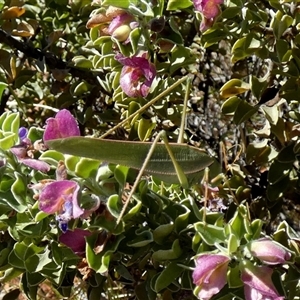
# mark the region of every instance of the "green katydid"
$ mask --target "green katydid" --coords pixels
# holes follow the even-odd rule
[[[47,142],[50,148],[61,152],[67,154],[95,159],[121,165],[140,170],[137,178],[117,221],[119,223],[133,194],[142,175],[147,174],[155,176],[164,181],[172,183],[179,183],[186,189],[189,185],[198,174],[213,163],[213,159],[200,149],[181,143],[182,135],[179,137],[179,143],[168,143],[166,136],[164,132],[159,133],[153,142],[118,141],[114,140],[105,140],[103,138],[130,120],[138,114],[140,114],[157,101],[169,93],[176,87],[188,79],[187,90],[185,100],[185,108],[188,99],[190,84],[190,79],[186,76],[176,82],[148,103],[127,118],[111,129],[99,138],[77,137],[71,137],[53,140]],[[184,118],[182,118],[181,133],[184,125]],[[159,138],[163,138],[164,143],[158,143]]]

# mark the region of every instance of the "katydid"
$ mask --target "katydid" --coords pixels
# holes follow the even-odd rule
[[[136,115],[141,113],[157,101],[166,95],[181,83],[188,79],[186,95],[184,100],[185,106],[184,113],[186,112],[186,104],[188,99],[190,86],[190,81],[186,75],[160,94],[133,114],[108,131],[99,138],[77,137],[71,137],[47,141],[48,145],[53,149],[66,154],[95,159],[121,165],[140,170],[137,178],[117,221],[119,223],[143,173],[155,176],[164,181],[172,183],[180,183],[184,188],[188,188],[189,184],[193,181],[198,174],[213,163],[213,159],[200,149],[181,143],[182,135],[179,135],[178,143],[168,143],[165,132],[160,132],[156,137],[154,142],[143,142],[127,141],[105,140],[103,138],[130,120]],[[181,133],[184,128],[184,114],[181,127]],[[161,137],[165,143],[157,143]]]

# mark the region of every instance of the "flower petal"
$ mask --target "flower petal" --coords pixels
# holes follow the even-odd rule
[[[72,217],[77,218],[81,216],[84,212],[78,205],[77,197],[79,189],[79,185],[75,182],[70,180],[64,180],[60,181],[57,181],[47,184],[41,192],[39,196],[39,206],[41,210],[49,214],[58,212],[59,214],[64,212],[64,206],[65,202],[69,200],[71,196],[72,201],[73,213]]]
[[[77,123],[75,119],[68,110],[64,109],[63,109],[56,114],[55,118],[50,118],[46,120],[46,126],[43,138],[45,142],[49,140],[57,139],[62,138],[74,136],[80,136],[80,132]]]
[[[286,250],[278,243],[268,238],[261,238],[263,239],[256,240],[251,242],[248,247],[253,256],[257,257],[258,258],[263,262],[267,264],[272,265],[280,264],[284,263],[291,258],[291,253]]]
[[[230,258],[224,255],[214,254],[205,254],[196,258],[196,267],[194,271],[192,276],[193,278],[193,283],[197,285],[201,285],[205,278],[212,273],[214,269],[221,265],[225,264],[229,264]]]
[[[45,162],[35,159],[26,158],[20,161],[27,166],[36,170],[40,171],[44,173],[47,173],[50,169],[50,165]]]
[[[108,32],[111,36],[115,30],[122,25],[127,24],[128,24],[133,20],[134,20],[133,16],[125,12],[121,14],[120,14],[113,18],[113,19],[110,24],[108,28]]]
[[[271,278],[273,271],[272,269],[266,266],[254,266],[249,262],[244,263],[244,268],[242,272],[241,278],[245,285],[245,294],[246,300],[263,299],[281,299],[281,297],[278,293],[273,283]],[[262,295],[262,298],[253,298],[253,295]]]
[[[19,137],[21,141],[26,138],[28,133],[28,129],[24,127],[20,127],[19,130],[18,135],[19,133]]]
[[[76,228],[73,232],[69,230],[65,233],[61,235],[60,234],[59,241],[69,247],[76,254],[83,254],[85,251],[85,246],[86,244],[85,237],[91,235],[91,231]]]
[[[199,256],[196,260],[196,267],[192,275],[194,284],[198,285],[197,291],[199,299],[207,300],[217,293],[225,286],[227,281],[227,277],[226,277],[228,265],[230,258],[224,255],[214,254],[206,254]]]
[[[145,57],[141,57],[135,56],[130,58],[126,57],[121,54],[117,54],[114,58],[124,65],[123,69],[122,69],[120,81],[120,85],[122,89],[128,96],[132,97],[136,97],[140,96],[145,97],[147,96],[152,83],[156,75],[156,70],[154,65],[148,61]]]

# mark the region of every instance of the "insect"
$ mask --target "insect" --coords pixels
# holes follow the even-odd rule
[[[95,159],[125,166],[139,170],[139,173],[117,221],[119,223],[134,192],[143,174],[147,174],[155,176],[164,181],[172,183],[180,183],[184,188],[188,188],[189,185],[198,174],[213,163],[213,159],[200,149],[188,145],[183,143],[168,143],[166,135],[163,131],[158,134],[153,142],[118,141],[114,140],[105,140],[104,138],[138,114],[144,111],[158,100],[166,95],[177,86],[187,80],[187,77],[183,77],[152,100],[111,129],[99,138],[77,137],[71,137],[49,141],[47,142],[51,149],[67,154]],[[182,121],[181,132],[183,132],[184,123]],[[158,142],[161,137],[164,143]],[[188,96],[186,96],[185,103],[187,103]]]

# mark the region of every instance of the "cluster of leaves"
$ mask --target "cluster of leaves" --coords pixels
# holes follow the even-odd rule
[[[299,29],[299,5],[297,1],[259,1],[229,0],[220,5],[220,15],[206,23],[209,28],[202,33],[199,29],[204,19],[189,0],[118,1],[114,0],[92,1],[18,0],[0,1],[0,147],[1,151],[0,172],[0,282],[5,282],[21,275],[22,288],[28,299],[36,299],[39,283],[49,280],[62,296],[70,298],[75,276],[84,282],[88,299],[98,299],[102,292],[112,296],[118,288],[120,298],[155,299],[194,299],[192,273],[195,254],[225,249],[235,260],[243,259],[239,253],[244,245],[263,236],[270,236],[293,254],[289,265],[274,266],[277,291],[288,299],[294,299],[299,293],[299,224],[294,231],[289,207],[296,208],[299,192],[299,88],[298,79],[300,70]],[[165,171],[163,160],[159,160],[159,167],[137,182],[136,177],[150,146],[141,142],[150,141],[163,129],[169,140],[175,142],[180,134],[180,126],[188,111],[183,101],[191,92],[199,96],[191,107],[198,116],[204,111],[210,116],[212,106],[226,125],[221,138],[213,129],[203,136],[203,145],[216,157],[209,171],[201,172],[212,161],[205,153],[196,158],[202,165],[194,167],[198,176],[188,176],[190,187],[180,186],[176,177],[179,170]],[[88,231],[84,253],[77,254],[62,242],[63,233],[55,215],[42,212],[31,185],[57,179],[57,170],[63,163],[68,179],[80,185],[79,202],[82,208],[93,213],[69,222],[69,230],[83,229]],[[113,143],[81,137],[49,144],[52,149],[33,146],[42,138],[45,121],[56,111],[67,107],[77,118],[81,134],[96,137],[107,135],[114,140],[143,141],[135,144],[124,141]],[[155,69],[157,75],[145,97],[128,96],[120,83],[123,66],[115,56],[136,57],[144,53]],[[21,143],[18,131],[22,125],[29,129],[27,136],[32,143],[30,156],[50,165],[50,171],[44,173],[30,167],[12,153],[11,148]],[[233,261],[228,274],[227,285],[214,299],[243,299],[243,283],[239,278],[237,264]],[[110,6],[121,8],[131,16],[129,21],[109,34],[105,31],[112,20],[106,13]],[[195,155],[187,152],[187,145],[180,145],[176,158],[186,157],[188,171],[195,166]],[[124,216],[118,221],[124,203],[135,182],[137,187]],[[220,72],[225,84],[219,90],[213,70]],[[184,137],[186,143],[194,143],[188,128]],[[189,73],[193,79],[192,88],[183,77]],[[114,130],[110,130],[124,119],[128,121]],[[219,151],[212,147],[211,139],[217,142]],[[106,18],[105,22],[97,20],[100,15]],[[166,151],[159,144],[156,151]],[[281,222],[279,215],[284,213],[285,220]],[[239,133],[233,136],[232,127]],[[211,193],[211,185],[218,189]],[[101,205],[93,209],[100,199]]]

